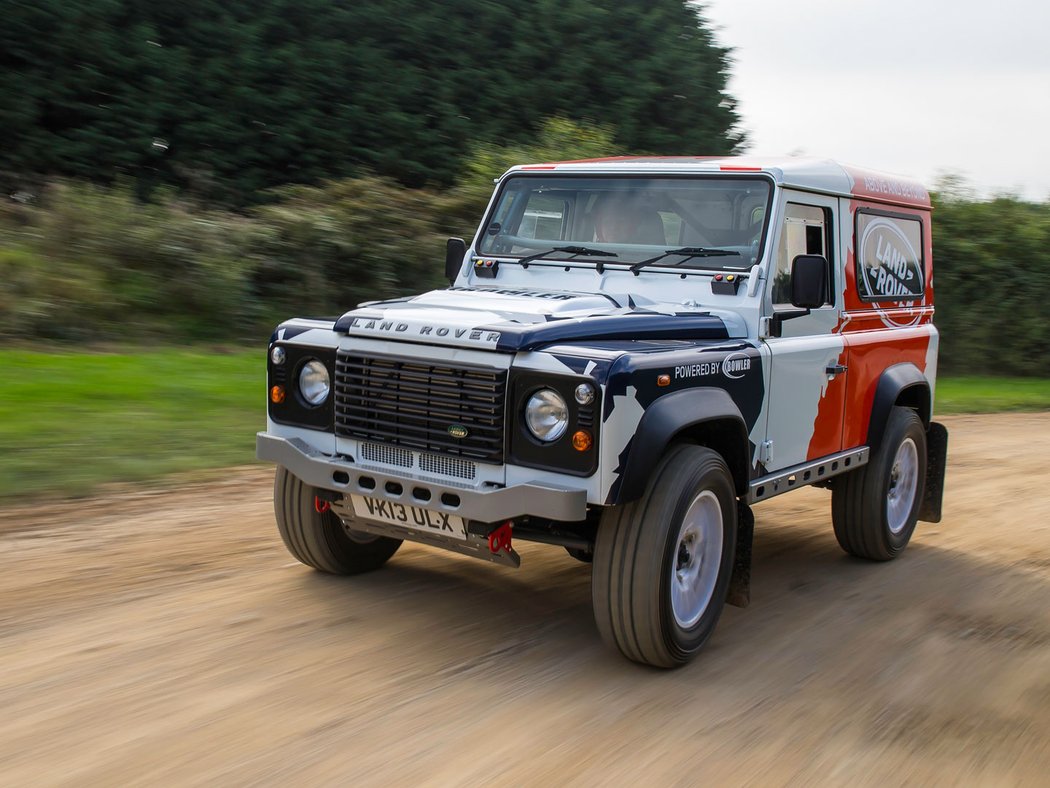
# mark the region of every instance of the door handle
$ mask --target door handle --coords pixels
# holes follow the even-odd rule
[[[848,368],[847,366],[839,364],[833,364],[826,367],[825,371],[827,375],[833,377],[846,372]]]

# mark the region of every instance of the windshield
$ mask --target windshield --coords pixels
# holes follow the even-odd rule
[[[478,254],[507,258],[527,258],[553,261],[570,259],[575,264],[634,264],[654,259],[651,267],[748,269],[759,260],[771,193],[771,183],[762,177],[631,177],[516,175],[506,180],[477,246]],[[666,251],[702,248],[707,254],[665,256]],[[586,256],[571,255],[570,248],[587,248]]]

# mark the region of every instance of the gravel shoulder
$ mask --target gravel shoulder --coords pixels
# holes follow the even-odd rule
[[[728,608],[708,648],[694,664],[670,673],[641,668],[604,649],[590,620],[589,569],[555,548],[522,544],[523,566],[517,571],[406,544],[383,571],[357,578],[326,578],[292,561],[279,541],[272,515],[272,471],[234,468],[220,481],[0,510],[0,784],[231,784],[288,782],[376,784],[771,784],[1046,784],[1050,759],[1050,444],[1038,438],[1050,431],[1050,413],[944,417],[951,433],[945,517],[939,525],[922,524],[901,560],[875,565],[847,558],[834,542],[828,491],[806,489],[758,506],[751,608]]]

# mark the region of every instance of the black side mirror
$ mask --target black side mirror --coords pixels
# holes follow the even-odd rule
[[[828,261],[821,255],[807,255],[797,255],[792,262],[791,285],[791,301],[794,306],[801,309],[813,309],[818,308],[824,304],[827,298],[828,288]]]
[[[775,309],[770,318],[769,335],[775,337],[782,337],[782,326],[785,321],[809,315],[811,310],[821,307],[826,301],[828,295],[830,274],[828,261],[821,255],[798,255],[793,259],[791,269],[791,301],[795,309]]]
[[[462,266],[465,255],[467,250],[465,241],[461,238],[452,237],[447,240],[446,248],[445,275],[450,284],[453,284]]]

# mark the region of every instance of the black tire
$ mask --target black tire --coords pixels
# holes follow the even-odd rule
[[[401,540],[352,532],[332,510],[319,514],[315,507],[316,489],[307,485],[283,467],[278,467],[275,475],[274,494],[274,507],[278,529],[288,551],[300,562],[322,572],[344,575],[365,573],[381,567],[400,548]]]
[[[597,530],[592,579],[592,602],[597,627],[604,641],[633,661],[663,668],[679,666],[694,657],[713,632],[724,606],[732,570],[736,542],[737,504],[732,478],[723,457],[708,448],[679,444],[668,451],[656,468],[642,497],[628,504],[606,509]],[[697,603],[698,620],[683,626],[675,612],[672,597],[672,582],[683,565],[678,542],[684,519],[691,506],[702,501],[709,512],[719,511],[721,524],[721,549],[712,541],[711,551],[717,554],[719,562],[709,598]],[[686,552],[687,563],[693,560]]]
[[[914,531],[924,492],[927,456],[925,431],[921,420],[913,409],[895,406],[891,411],[879,448],[871,455],[868,464],[837,478],[832,490],[832,517],[836,538],[844,551],[859,558],[882,561],[893,559],[904,550]],[[906,466],[907,460],[899,459],[899,453],[911,454],[911,448],[902,448],[910,440],[913,446],[916,464],[914,471],[915,483],[909,507],[902,497],[895,506],[891,504],[891,492],[911,489],[911,483],[903,484],[900,468]]]

